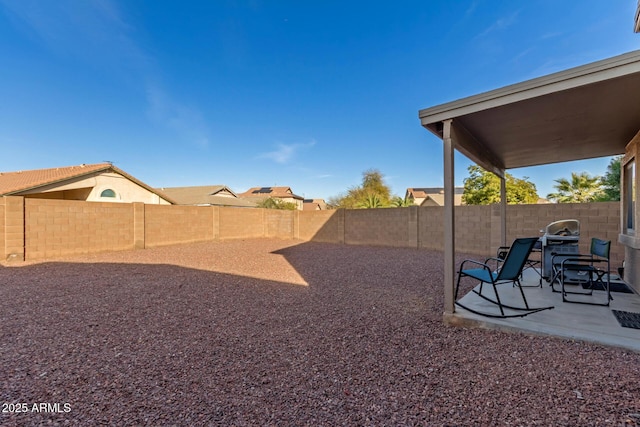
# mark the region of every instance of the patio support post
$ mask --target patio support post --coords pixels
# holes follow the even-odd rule
[[[444,316],[453,314],[455,310],[454,292],[455,274],[455,228],[454,205],[454,152],[455,142],[452,131],[452,120],[444,120],[443,125],[444,169]]]
[[[506,235],[507,231],[506,222],[507,214],[506,210],[507,204],[506,185],[505,174],[504,169],[500,176],[500,216],[501,238],[501,246],[507,246],[507,237]]]

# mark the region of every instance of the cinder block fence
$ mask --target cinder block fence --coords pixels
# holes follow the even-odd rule
[[[443,224],[445,211],[440,207],[416,207],[361,210],[291,211],[261,209],[133,204],[51,200],[12,196],[0,198],[0,256],[7,261],[39,260],[77,254],[147,248],[156,246],[214,240],[269,237],[358,245],[377,245],[442,250],[444,246]],[[507,242],[519,237],[537,236],[548,223],[561,219],[578,219],[581,224],[581,251],[588,251],[589,238],[598,237],[612,241],[612,262],[614,266],[621,265],[625,249],[618,243],[620,206],[617,201],[587,204],[511,205],[507,207]],[[456,248],[458,252],[491,256],[500,244],[500,219],[498,206],[461,206],[456,209]]]

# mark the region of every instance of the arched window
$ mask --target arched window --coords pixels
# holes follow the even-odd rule
[[[116,198],[116,194],[114,190],[110,189],[106,189],[101,192],[100,197]]]

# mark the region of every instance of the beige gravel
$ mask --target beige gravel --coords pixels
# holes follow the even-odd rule
[[[635,425],[640,422],[640,354],[586,343],[536,336],[448,327],[442,324],[442,253],[422,250],[341,245],[260,239],[203,243],[78,257],[0,268],[0,401],[9,413],[0,413],[0,425],[243,425],[312,426],[407,425],[452,426],[537,425],[606,426]]]

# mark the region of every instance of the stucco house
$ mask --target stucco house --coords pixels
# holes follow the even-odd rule
[[[167,196],[109,163],[101,163],[43,169],[7,172],[0,172],[0,196],[23,196],[27,198],[54,199],[125,203],[139,202],[149,204],[173,204],[173,200]]]
[[[413,204],[419,206],[444,206],[444,188],[428,187],[430,188],[407,188],[405,195],[406,199],[413,201]],[[454,205],[458,206],[462,204],[462,196],[464,191],[464,187],[456,187],[454,191]]]
[[[303,210],[303,203],[304,197],[294,194],[290,187],[279,186],[281,187],[253,187],[243,193],[240,193],[238,196],[244,199],[255,203],[259,203],[269,198],[278,199],[286,202],[295,204],[298,210]]]
[[[311,211],[320,210],[325,210],[327,209],[325,200],[323,199],[304,199],[303,204],[303,209],[304,211],[308,211],[313,210]]]
[[[175,200],[175,204],[184,205],[211,206],[242,207],[256,207],[255,203],[241,198],[227,186],[223,185],[211,185],[207,186],[168,187],[158,188],[158,190]]]

